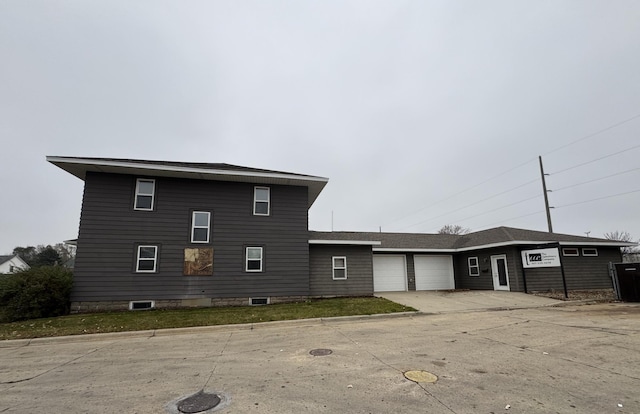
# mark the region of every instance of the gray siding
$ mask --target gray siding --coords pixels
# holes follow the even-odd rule
[[[500,248],[486,249],[461,253],[454,256],[455,284],[457,289],[490,290],[494,290],[491,266],[491,256],[498,255],[506,255],[510,289],[512,291],[524,291],[522,280],[521,263],[518,250],[514,247],[504,247]],[[468,257],[478,257],[480,276],[469,276],[468,261]]]
[[[320,245],[309,245],[310,257],[310,295],[315,296],[369,296],[373,294],[373,271],[371,246]],[[332,256],[345,256],[347,261],[347,280],[332,280]]]
[[[416,291],[415,270],[414,253],[407,253],[405,259],[407,270],[406,268],[407,274],[407,286],[409,291]]]
[[[307,221],[307,187],[271,185],[271,216],[253,216],[253,184],[154,177],[156,181],[155,211],[133,211],[133,202],[136,176],[88,173],[85,183],[72,297],[73,301],[211,298],[259,296],[282,296],[309,295],[309,259]],[[210,246],[214,249],[213,276],[183,276],[184,248]],[[190,244],[191,214],[193,210],[211,211],[212,215],[210,244]],[[136,247],[140,244],[154,244],[159,246],[158,272],[151,274],[135,273]],[[264,250],[263,273],[245,273],[245,246],[262,246]]]
[[[597,247],[598,252],[598,256],[594,257],[586,256],[582,256],[582,247],[572,246],[562,246],[561,250],[568,247],[578,248],[581,256],[562,256],[562,260],[564,268],[567,288],[569,290],[608,289],[612,288],[612,282],[608,272],[608,262],[621,262],[621,255],[618,248],[604,247]],[[554,268],[525,269],[527,281],[527,287],[529,291],[534,291],[538,290],[542,291],[554,289],[559,290],[563,289],[561,269],[558,267]]]

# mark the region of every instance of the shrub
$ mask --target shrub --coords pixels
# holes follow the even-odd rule
[[[60,266],[43,266],[7,275],[0,275],[0,320],[11,321],[66,315],[70,310],[70,296],[72,284],[72,272]]]

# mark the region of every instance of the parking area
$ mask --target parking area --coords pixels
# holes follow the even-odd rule
[[[518,292],[481,290],[471,291],[417,291],[383,292],[376,293],[376,296],[383,297],[394,302],[409,306],[425,313],[444,313],[489,310],[522,309],[547,306],[564,305],[564,301]]]
[[[596,305],[533,308],[498,311],[456,312],[395,317],[334,319],[161,331],[132,334],[112,334],[0,343],[0,413],[48,412],[127,413],[167,413],[167,403],[203,389],[224,395],[229,404],[220,413],[298,413],[302,412],[405,413],[530,413],[539,412],[584,413],[640,412],[640,373],[640,307],[636,304],[604,304]],[[428,371],[438,377],[435,383],[418,383],[405,378],[404,373],[410,370]],[[327,356],[314,356],[309,353],[316,348],[332,350]]]

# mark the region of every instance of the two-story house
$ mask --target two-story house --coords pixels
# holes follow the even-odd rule
[[[85,182],[77,245],[71,308],[76,312],[111,309],[137,309],[171,307],[262,304],[303,300],[310,297],[365,296],[380,291],[467,289],[488,289],[522,291],[557,289],[606,289],[612,286],[608,263],[621,261],[619,247],[635,244],[593,238],[502,227],[461,235],[345,232],[309,232],[307,212],[329,180],[322,177],[220,164],[173,162],[99,158],[47,157],[48,161],[79,178]],[[555,254],[550,267],[527,263],[528,258],[551,252]]]
[[[328,182],[326,178],[226,165],[94,158],[48,157],[48,161],[85,181],[77,245],[72,301],[74,311],[155,307],[208,306],[215,304],[241,304],[296,300],[309,297],[308,210]]]

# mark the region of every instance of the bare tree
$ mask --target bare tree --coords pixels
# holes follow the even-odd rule
[[[438,234],[443,234],[462,235],[470,233],[470,229],[457,225],[448,224],[443,226],[439,231],[438,229]]]
[[[617,231],[608,232],[604,234],[604,239],[626,242],[635,243],[635,241],[630,233],[625,231]],[[628,261],[630,258],[638,253],[637,249],[631,246],[625,246],[620,248],[623,257],[623,261]]]

